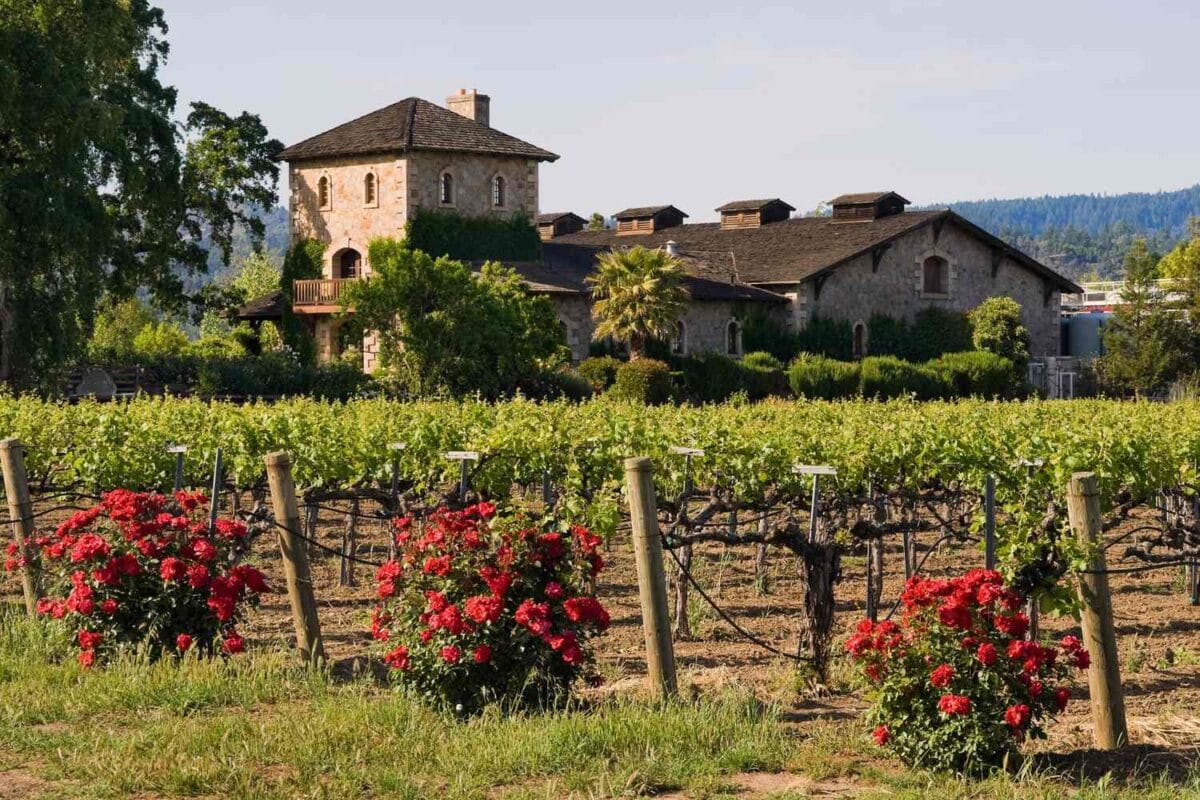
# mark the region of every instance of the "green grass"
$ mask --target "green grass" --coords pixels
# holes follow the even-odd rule
[[[1157,778],[1136,788],[1076,784],[1038,772],[971,782],[905,770],[877,755],[854,722],[809,724],[800,735],[781,721],[777,709],[735,690],[693,703],[615,699],[569,710],[508,715],[495,711],[464,721],[436,714],[409,696],[363,678],[343,682],[297,666],[292,653],[262,651],[227,661],[146,662],[133,656],[103,669],[84,671],[73,662],[67,643],[50,628],[0,612],[0,773],[0,781],[35,778],[21,796],[106,798],[203,796],[223,798],[492,798],[631,797],[678,791],[707,800],[738,797],[737,773],[793,771],[820,785],[851,786],[863,797],[1082,798],[1148,798],[1200,797],[1200,775],[1172,782]],[[782,789],[755,798],[800,798],[804,792]]]
[[[364,794],[400,798],[476,798],[496,787],[509,787],[514,797],[605,796],[688,788],[704,793],[721,785],[721,776],[749,770],[783,769],[795,745],[779,728],[774,712],[747,695],[731,693],[697,704],[612,700],[589,708],[507,716],[496,712],[465,721],[438,715],[410,697],[364,679],[344,683],[292,666],[294,658],[282,651],[253,654],[226,662],[190,659],[178,664],[127,658],[104,669],[82,670],[71,661],[65,644],[45,628],[10,616],[0,624],[0,769],[26,763],[37,777],[53,782],[53,796],[124,797],[140,793],[169,796],[212,795],[233,798],[356,797]]]

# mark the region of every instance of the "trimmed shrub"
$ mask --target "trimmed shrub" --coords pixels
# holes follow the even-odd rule
[[[762,351],[748,352],[742,359],[741,364],[745,367],[768,370],[783,370],[783,364],[780,360],[770,353]]]
[[[688,400],[698,403],[724,401],[743,388],[743,370],[737,361],[719,353],[703,353],[676,360],[682,392]]]
[[[1029,333],[1022,321],[1020,305],[1010,297],[999,296],[987,299],[968,314],[972,330],[972,342],[975,349],[994,353],[1012,361],[1017,369],[1024,371],[1030,356],[1030,344]]]
[[[879,356],[863,359],[860,365],[860,379],[859,390],[863,397],[885,399],[913,395],[920,400],[936,399],[949,396],[953,393],[951,384],[945,374],[925,365],[911,363],[892,356]]]
[[[609,392],[617,399],[647,404],[660,404],[670,401],[672,394],[671,374],[667,364],[656,360],[644,358],[621,364],[616,373],[616,379]]]
[[[575,368],[580,377],[589,382],[594,391],[602,391],[610,387],[615,382],[617,371],[624,362],[617,358],[607,355],[586,358]]]
[[[818,399],[835,399],[854,395],[858,390],[860,380],[858,363],[839,361],[821,356],[809,354],[800,354],[789,367],[787,376],[790,387],[797,396]]]
[[[1017,385],[1015,366],[1011,360],[986,351],[967,351],[965,352],[947,353],[927,364],[929,368],[941,373],[952,387],[956,396],[976,396],[988,398],[1013,396]]]

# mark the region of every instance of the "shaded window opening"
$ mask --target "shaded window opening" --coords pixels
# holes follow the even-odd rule
[[[729,321],[727,328],[727,354],[733,356],[740,355],[740,327],[737,320]]]
[[[866,356],[866,347],[865,343],[866,329],[864,324],[860,322],[855,324],[853,331],[853,355],[855,359],[860,359]]]
[[[684,355],[686,352],[686,329],[682,320],[675,322],[674,333],[670,342],[671,348],[671,353],[675,355]]]
[[[373,205],[376,201],[376,179],[374,173],[368,173],[364,179],[364,204]]]
[[[506,184],[505,179],[501,176],[497,176],[493,179],[492,188],[492,202],[494,207],[504,207],[506,202]]]
[[[356,250],[349,249],[341,252],[337,259],[337,271],[336,277],[344,279],[351,279],[361,277],[362,257]]]
[[[930,256],[923,262],[923,280],[924,292],[928,294],[948,294],[948,264],[946,260],[938,256]]]
[[[328,176],[321,176],[318,181],[318,200],[320,208],[328,208],[330,204],[330,185]]]
[[[453,204],[453,176],[449,173],[443,173],[441,177],[440,186],[440,202],[443,204]]]

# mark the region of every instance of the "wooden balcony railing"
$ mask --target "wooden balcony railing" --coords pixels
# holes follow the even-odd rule
[[[318,279],[298,280],[294,281],[293,294],[293,306],[339,306],[340,300],[341,288],[359,279],[353,278],[345,279]]]

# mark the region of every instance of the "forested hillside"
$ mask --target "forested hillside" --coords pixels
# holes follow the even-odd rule
[[[1152,251],[1165,252],[1186,236],[1189,218],[1200,216],[1200,188],[1200,184],[1179,191],[1110,195],[1072,195],[943,203],[972,221],[1010,241],[1033,256],[1073,278],[1118,278],[1121,274],[1124,257],[1132,240],[1140,236],[1146,238]]]

